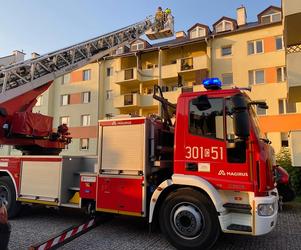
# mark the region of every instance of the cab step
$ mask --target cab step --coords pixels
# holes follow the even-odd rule
[[[227,229],[230,230],[235,231],[248,232],[252,232],[252,228],[251,226],[241,225],[236,224],[232,224],[228,226]]]
[[[248,204],[229,203],[227,203],[223,205],[223,207],[228,209],[229,210],[233,212],[248,214],[251,214],[252,207]]]

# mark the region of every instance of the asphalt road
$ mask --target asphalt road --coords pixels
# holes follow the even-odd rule
[[[103,223],[94,229],[62,247],[61,249],[83,249],[87,250],[104,249],[108,250],[113,249],[174,249],[164,238],[164,237],[159,231],[151,233],[148,232],[148,227],[145,221],[140,219],[120,216],[116,216],[108,221]],[[50,236],[63,230],[70,226],[81,223],[83,215],[75,211],[70,210],[56,211],[52,209],[36,208],[27,208],[19,217],[11,221],[12,227],[12,231],[9,249],[28,249],[28,247],[49,237]],[[214,249],[229,249],[233,250],[238,249],[261,249],[286,250],[301,249],[301,203],[291,203],[284,206],[284,211],[279,214],[277,226],[274,231],[267,235],[258,237],[254,237],[235,235],[222,235]]]

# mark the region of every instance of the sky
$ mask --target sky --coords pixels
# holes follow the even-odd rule
[[[256,21],[258,13],[271,5],[281,6],[281,0],[188,0],[87,0],[0,0],[1,5],[0,26],[0,57],[11,54],[13,50],[22,50],[26,53],[28,58],[32,52],[43,54],[72,45],[143,20],[148,16],[154,14],[158,6],[162,6],[163,9],[170,8],[175,18],[175,31],[183,30],[186,31],[197,22],[210,26],[223,16],[227,16],[232,18],[236,18],[236,8],[244,5],[247,9],[248,22]]]

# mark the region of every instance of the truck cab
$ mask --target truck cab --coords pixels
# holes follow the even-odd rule
[[[276,225],[278,209],[278,195],[273,174],[274,154],[269,141],[261,132],[253,106],[258,105],[263,108],[267,108],[265,103],[251,101],[245,92],[237,88],[225,90],[221,90],[221,82],[217,79],[209,79],[203,83],[206,91],[200,92],[184,93],[178,97],[175,126],[174,159],[173,174],[171,180],[167,180],[161,187],[169,193],[160,209],[162,217],[160,221],[162,230],[175,247],[186,249],[209,248],[213,242],[217,239],[219,230],[225,233],[245,234],[254,236],[269,233]],[[153,197],[157,198],[156,191]]]

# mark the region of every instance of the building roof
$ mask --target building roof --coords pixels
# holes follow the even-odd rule
[[[183,46],[184,45],[200,42],[204,42],[211,38],[217,37],[234,34],[242,32],[246,32],[255,29],[263,28],[275,25],[278,25],[282,23],[281,21],[277,22],[269,23],[262,23],[258,21],[248,23],[244,25],[238,26],[236,20],[228,17],[223,16],[223,17],[213,24],[213,27],[222,21],[225,20],[235,23],[235,28],[236,29],[222,32],[216,32],[212,33],[207,25],[201,24],[202,23],[197,23],[190,27],[187,32],[190,32],[194,28],[198,26],[205,27],[203,28],[208,28],[208,33],[206,37],[200,37],[191,39],[189,36],[185,37],[177,38],[162,42],[152,44],[151,43],[149,47],[139,51],[141,52],[148,52],[158,50],[158,48]],[[279,9],[281,12],[281,8],[275,6],[271,6],[258,14],[258,16],[262,15],[269,11],[274,9],[278,11]],[[129,52],[124,54],[118,55],[118,57],[123,56],[129,56],[134,54],[136,52]],[[140,40],[145,41],[145,40],[140,38],[136,40]]]
[[[237,21],[234,19],[224,16],[222,17],[218,20],[218,21],[213,24],[214,29],[215,27],[215,26],[224,20],[229,21],[235,24],[235,29],[238,25],[237,26]]]
[[[187,30],[188,33],[195,28],[200,26],[201,27],[202,27],[208,30],[209,32],[209,29],[210,31],[209,26],[199,23],[197,23],[192,26],[192,27]]]
[[[279,7],[275,6],[272,5],[270,6],[261,12],[257,15],[257,16],[259,20],[261,16],[268,12],[272,10],[275,10],[280,12],[283,10]]]

